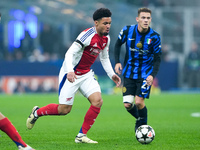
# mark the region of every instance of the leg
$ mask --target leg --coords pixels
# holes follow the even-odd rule
[[[71,110],[73,104],[74,98],[74,96],[78,88],[79,87],[75,84],[71,84],[67,79],[66,81],[66,74],[65,74],[61,71],[59,75],[59,103],[61,104],[49,104],[45,106],[40,108],[37,106],[33,107],[32,111],[27,120],[27,121],[26,125],[28,129],[32,129],[35,123],[39,117],[49,115],[64,115],[68,114]]]
[[[130,95],[125,95],[127,96],[123,96],[123,99],[124,105],[127,110],[132,116],[136,118],[135,128],[135,132],[136,130],[140,125],[140,123],[138,111],[136,104],[134,104],[134,96]]]
[[[135,99],[135,103],[138,109],[139,110],[143,109],[145,107],[144,98],[142,97],[136,96]]]
[[[138,119],[138,113],[136,105],[134,105],[134,96],[132,95],[125,95],[127,96],[123,96],[123,100],[124,106],[129,113],[134,117],[137,119]]]
[[[4,119],[5,117],[0,111],[0,120]]]
[[[76,143],[99,143],[96,141],[90,140],[90,139],[86,137],[86,135],[89,130],[94,123],[97,117],[100,112],[100,109],[103,103],[103,101],[101,97],[101,93],[100,92],[96,92],[92,94],[88,97],[88,99],[91,104],[91,105],[86,114],[84,118],[84,121],[78,135],[77,136],[75,140]],[[85,137],[84,138],[84,139],[81,138]]]
[[[91,104],[92,105],[96,107],[102,108],[101,107],[103,103],[102,96],[101,98],[101,93],[100,92],[96,92],[92,94],[88,97],[88,99]]]
[[[45,106],[40,108],[36,111],[35,115],[39,117],[46,115],[68,115],[66,114],[70,113],[72,106],[73,105],[61,104],[49,104]]]
[[[86,114],[84,118],[84,121],[78,134],[75,139],[75,142],[78,143],[99,143],[96,141],[90,140],[86,135],[87,133],[90,129],[93,124],[94,124],[95,120],[100,112],[100,109],[103,103],[103,101],[101,95],[101,90],[99,85],[97,81],[94,77],[94,73],[91,71],[85,75],[86,77],[81,83],[80,87],[79,89],[82,94],[88,99],[91,104],[91,105]]]
[[[82,126],[82,130],[83,134],[87,134],[87,133],[91,127],[94,123],[97,117],[100,112],[100,109],[103,103],[103,101],[101,97],[101,93],[100,92],[96,92],[92,94],[88,97],[89,102],[90,100],[91,105],[85,116],[84,121]]]
[[[122,92],[123,90],[123,100],[124,106],[131,115],[136,118],[135,128],[136,130],[139,125],[139,123],[138,118],[139,118],[137,106],[134,103],[136,98],[135,97],[137,89],[137,84],[138,84],[137,80],[130,79],[128,78],[124,78],[124,84]]]
[[[33,150],[32,148],[23,141],[20,135],[14,126],[9,120],[9,119],[5,117],[1,112],[0,114],[0,129],[4,132],[10,137],[20,150]]]
[[[60,104],[49,104],[45,106],[40,108],[37,106],[33,107],[32,111],[27,120],[26,125],[28,129],[32,129],[34,125],[38,118],[42,116],[53,115],[66,115],[71,111],[72,105]]]
[[[135,99],[135,103],[137,107],[138,111],[139,118],[138,119],[138,124],[136,128],[136,130],[138,126],[139,127],[141,125],[146,125],[147,123],[147,109],[144,102],[144,98],[142,97],[136,96]]]

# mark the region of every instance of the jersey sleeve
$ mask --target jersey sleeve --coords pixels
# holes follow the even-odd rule
[[[154,43],[153,50],[154,48],[154,53],[161,53],[161,40],[160,35],[157,35],[155,39],[154,37]]]
[[[125,41],[126,42],[128,34],[128,29],[129,31],[130,26],[124,26],[120,32],[118,36],[118,39],[121,41],[122,45]]]
[[[120,63],[120,57],[121,45],[125,43],[127,41],[128,31],[130,26],[127,26],[123,27],[123,28],[120,32],[118,36],[118,38],[115,44],[114,50],[115,64],[118,63]]]
[[[154,59],[153,66],[153,70],[151,74],[154,78],[157,74],[158,73],[161,61],[161,53],[162,55],[161,46],[161,39],[159,34],[157,37],[157,38],[154,39],[154,47],[153,45],[154,51]]]
[[[68,50],[65,55],[64,66],[65,73],[66,72],[74,72],[74,67],[73,63],[75,54],[80,52],[78,51],[81,51],[82,47],[79,43],[75,42],[73,42],[73,43]]]
[[[66,72],[74,72],[74,68],[76,63],[77,58],[81,56],[83,52],[84,47],[88,46],[90,42],[90,40],[87,40],[91,37],[87,35],[91,35],[94,31],[91,29],[89,29],[89,30],[81,32],[73,43],[67,51],[65,55],[64,66],[65,73]],[[88,34],[89,33],[91,34]]]
[[[82,48],[88,46],[90,44],[90,40],[88,40],[90,37],[88,33],[89,31],[86,32],[84,31],[80,33],[76,39],[75,42],[79,44]]]
[[[115,74],[110,61],[109,56],[109,52],[110,38],[108,38],[108,42],[106,47],[104,49],[99,55],[100,60],[103,67],[105,71],[111,80],[113,78],[111,77]]]

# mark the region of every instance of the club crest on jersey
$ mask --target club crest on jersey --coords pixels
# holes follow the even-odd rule
[[[147,44],[150,44],[152,40],[149,38],[147,40]]]
[[[141,49],[143,45],[142,44],[140,40],[136,45],[137,47]]]
[[[96,42],[93,46],[93,47],[97,47],[97,43]]]

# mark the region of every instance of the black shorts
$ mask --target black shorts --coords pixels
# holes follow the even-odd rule
[[[136,95],[140,97],[147,98],[149,98],[151,86],[147,86],[146,81],[147,80],[141,79],[134,79],[124,78],[124,82],[122,90],[123,94],[123,96],[130,95],[136,96]]]

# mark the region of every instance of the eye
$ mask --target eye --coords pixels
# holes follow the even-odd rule
[[[110,24],[112,23],[108,22],[104,22],[103,24],[105,25]]]

